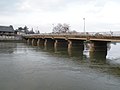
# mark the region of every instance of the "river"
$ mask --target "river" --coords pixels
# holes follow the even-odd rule
[[[0,90],[120,90],[120,43],[114,43],[109,45],[109,48],[107,52],[107,56],[105,57],[101,57],[101,55],[104,55],[104,52],[95,54],[89,54],[89,50],[85,49],[83,52],[77,49],[72,50],[72,51],[68,50],[65,48],[60,48],[56,50],[53,49],[55,48],[49,47],[46,48],[28,45],[25,43],[2,42],[0,42],[0,43]]]

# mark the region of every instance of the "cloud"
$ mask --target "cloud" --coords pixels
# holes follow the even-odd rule
[[[118,0],[1,0],[0,3],[0,11],[1,9],[0,16],[0,23],[3,24],[7,24],[22,25],[41,26],[41,29],[46,32],[51,28],[53,23],[55,24],[58,23],[68,23],[71,25],[71,29],[82,31],[83,27],[83,18],[86,18],[86,29],[89,31],[94,31],[98,30],[103,31],[107,30],[107,27],[105,26],[110,26],[111,29],[118,30],[120,27],[119,28],[120,19],[120,12],[119,14],[120,5],[119,7],[120,1]],[[50,28],[47,27],[50,26]],[[45,30],[42,29],[45,28]],[[108,28],[109,31],[109,27]],[[47,28],[49,29],[46,29]]]
[[[86,4],[90,2],[90,0],[37,0],[33,1],[35,0],[23,0],[23,2],[21,2],[19,9],[22,10],[28,10],[41,11],[45,11],[49,12],[60,11],[66,9],[68,5],[77,4],[77,5],[81,5]],[[93,0],[91,0],[91,1],[95,1]]]
[[[28,11],[30,10],[31,11],[56,11],[62,9],[66,3],[64,3],[64,0],[35,0],[37,1],[29,0],[24,0],[21,4],[19,8],[19,10],[25,11],[29,10]]]
[[[18,2],[21,0],[0,0],[0,14],[8,14],[16,11],[16,7],[18,7]]]

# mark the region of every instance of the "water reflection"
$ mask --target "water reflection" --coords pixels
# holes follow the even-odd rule
[[[65,56],[72,57],[79,57],[82,61],[83,55],[83,48],[79,47],[75,47],[69,48],[61,46],[54,47],[52,46],[46,45],[48,46],[42,47],[44,46],[40,46],[40,48],[49,52],[55,53],[58,54]]]
[[[85,56],[87,57],[87,55],[83,54],[83,50],[84,52],[83,48],[79,47],[74,47],[70,48],[59,46],[60,47],[55,47],[47,45],[48,46],[43,47],[45,46],[40,46],[40,48],[45,50],[48,51],[54,51],[52,52],[57,53],[63,55],[68,55],[70,57],[80,57],[82,60],[84,55]],[[105,51],[97,51],[91,52],[89,47],[86,47],[86,43],[85,46],[85,51],[86,49],[89,54],[89,57],[88,57],[91,61],[94,60],[92,61],[96,60],[97,63],[97,61],[101,61],[105,62],[106,61],[107,51],[103,50]]]
[[[81,61],[83,58],[83,49],[82,49],[78,47],[73,47],[75,48],[70,48],[68,49],[68,53],[69,57],[80,57]]]
[[[91,62],[98,63],[106,63],[106,61],[107,51],[95,51],[93,52],[89,51],[89,54]]]
[[[0,42],[0,53],[6,53],[4,54],[9,53],[13,53],[14,52],[14,48],[16,48],[17,44],[16,43],[4,42]]]
[[[107,51],[98,51],[90,52],[89,47],[85,47],[85,48],[89,54],[89,57],[86,56],[88,55],[83,54],[83,49],[77,47],[69,48],[69,49],[65,47],[56,47],[56,48],[48,46],[49,47],[45,47],[47,48],[43,50],[47,50],[46,51],[51,53],[51,52],[56,54],[60,56],[61,57],[67,56],[69,58],[74,57],[73,60],[73,62],[79,65],[84,65],[88,64],[86,65],[90,67],[88,68],[90,68],[103,72],[101,73],[105,73],[114,74],[116,76],[120,76],[120,68],[118,67],[116,67],[109,65],[108,61],[110,61],[106,58],[107,54]],[[110,43],[108,49],[109,51],[110,49]]]
[[[83,49],[77,47],[69,48],[69,49],[66,47],[60,47],[62,46],[57,47],[49,46],[49,45],[45,48],[42,46],[40,46],[42,50],[44,50],[51,53],[51,54],[54,53],[56,54],[54,55],[60,55],[58,56],[63,57],[65,56],[69,58],[73,57],[75,58],[72,58],[73,62],[74,63],[78,65],[82,65],[81,64],[85,66],[86,68],[86,63],[88,67],[92,69],[94,69],[103,73],[107,73],[112,75],[120,77],[120,68],[118,66],[114,66],[110,64],[109,63],[110,59],[106,58],[107,54],[107,52],[109,51],[111,50],[111,43],[108,43],[107,50],[108,50],[108,51],[105,50],[106,51],[98,51],[90,52],[90,49],[88,45],[86,43],[85,45],[85,49],[89,56],[88,58],[87,55],[83,53]]]

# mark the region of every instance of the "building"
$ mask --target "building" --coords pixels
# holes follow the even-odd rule
[[[26,25],[25,27],[21,28],[23,27],[17,27],[19,28],[15,30],[15,34],[19,35],[30,34],[34,34],[33,28],[29,31]]]
[[[9,35],[14,34],[14,30],[12,25],[8,26],[0,26],[0,35]]]
[[[23,30],[15,30],[15,34],[20,35],[24,35],[25,33],[25,31]]]

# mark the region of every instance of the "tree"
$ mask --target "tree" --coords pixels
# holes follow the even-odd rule
[[[40,34],[40,33],[39,29],[37,32],[36,30],[36,34]]]
[[[22,27],[18,27],[19,32],[20,31],[24,29]]]
[[[18,27],[18,29],[16,31],[22,32],[26,34],[30,33],[29,32],[28,28],[27,27],[27,26],[23,27]]]
[[[58,23],[57,26],[53,27],[53,33],[65,33],[69,32],[69,28],[70,26],[69,25],[64,23],[65,24]]]
[[[28,34],[34,34],[33,27],[29,32]]]
[[[69,32],[69,28],[70,26],[69,25],[64,23],[63,26],[64,32]]]
[[[26,25],[23,29],[25,33],[26,34],[30,33],[29,32],[27,27]]]

